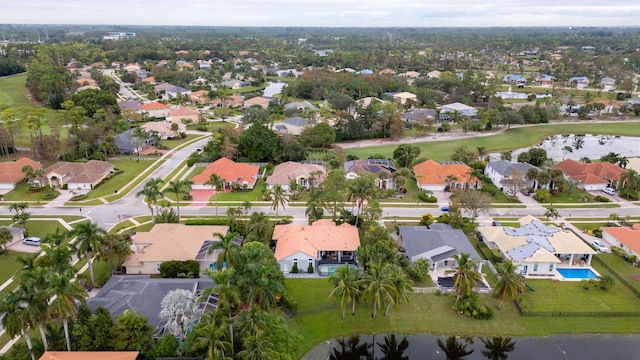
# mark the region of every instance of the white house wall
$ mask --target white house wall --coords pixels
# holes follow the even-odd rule
[[[542,276],[552,276],[555,274],[556,264],[551,262],[542,262],[536,263],[530,262],[522,262],[517,265],[517,272],[529,276],[535,275]],[[524,267],[527,266],[527,271],[528,272],[524,273]],[[551,271],[550,270],[550,265],[552,266]],[[537,269],[535,268],[537,263]]]
[[[419,186],[421,190],[436,191],[444,191],[446,187],[446,185],[428,184],[423,184]]]
[[[296,252],[296,253],[282,259],[278,262],[280,266],[281,271],[286,273],[291,272],[294,263],[294,259],[297,259],[298,267],[299,272],[303,273],[307,271],[308,265],[310,263],[314,264],[314,271],[315,269],[315,258],[309,255],[302,252]]]

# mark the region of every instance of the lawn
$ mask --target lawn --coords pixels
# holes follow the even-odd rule
[[[45,191],[28,193],[27,191],[30,187],[30,184],[24,182],[20,182],[16,185],[15,189],[9,192],[4,195],[4,201],[14,201],[37,202],[47,202],[52,199],[46,200],[44,198]],[[59,191],[54,191],[55,193],[59,195]]]
[[[628,263],[622,258],[616,255],[609,253],[604,253],[596,255],[601,259],[623,278],[627,280],[636,289],[640,290],[640,268],[635,267]]]
[[[524,126],[510,129],[501,134],[483,137],[475,137],[445,141],[430,141],[425,138],[425,142],[413,144],[420,148],[422,156],[438,161],[449,160],[456,147],[463,145],[470,149],[481,147],[486,148],[488,152],[497,152],[518,149],[536,144],[551,135],[560,134],[572,134],[576,132],[576,124],[545,124],[533,126]],[[588,133],[633,136],[640,136],[640,122],[613,122],[605,124],[597,123],[579,123],[580,133]],[[399,144],[373,147],[345,149],[346,155],[354,155],[361,159],[365,159],[372,154],[381,154],[391,159],[393,151]]]
[[[241,191],[226,192],[220,193],[218,195],[218,201],[236,201],[240,202],[249,201],[260,201],[260,190],[265,179],[260,179],[256,184],[255,188],[250,191],[239,190]],[[214,201],[213,194],[210,200]]]
[[[28,234],[28,236],[33,236],[43,238],[47,235],[55,233],[58,228],[61,234],[68,231],[59,221],[53,220],[43,220],[31,219],[26,222],[26,226]]]
[[[125,186],[137,176],[143,172],[149,167],[155,164],[155,162],[149,161],[142,161],[138,162],[129,160],[115,160],[110,161],[115,167],[117,169],[122,171],[122,173],[118,174],[107,180],[102,184],[88,193],[88,199],[94,199],[113,194],[125,188]]]
[[[574,318],[526,317],[520,316],[514,305],[507,302],[502,311],[497,311],[493,320],[474,320],[458,315],[451,308],[455,299],[449,295],[426,294],[409,294],[409,304],[402,303],[398,308],[392,308],[388,316],[384,317],[380,311],[377,318],[371,318],[371,302],[358,304],[355,317],[349,315],[343,320],[336,301],[328,298],[331,288],[326,279],[287,279],[287,291],[298,302],[300,315],[296,316],[290,320],[291,327],[304,337],[298,357],[322,341],[340,336],[355,334],[388,333],[422,333],[482,336],[541,336],[553,334],[600,333],[635,333],[640,331],[640,323],[637,318],[592,318],[584,317]],[[498,301],[489,295],[480,295],[480,302],[495,308]],[[537,291],[535,295],[544,296]],[[563,297],[572,298],[565,293]]]
[[[204,125],[207,127],[207,131],[211,132],[217,130],[227,127],[231,127],[235,126],[233,123],[224,121],[214,121],[212,122],[202,123],[198,124],[194,124],[187,126],[188,131],[189,130],[199,130],[198,128]]]
[[[183,139],[169,139],[163,140],[162,139],[161,144],[169,149],[174,149],[179,146],[195,139],[199,137],[203,137],[201,136],[203,135],[189,134]]]
[[[27,256],[30,254],[22,253],[18,252],[9,250],[7,254],[3,255],[0,255],[0,285],[6,281],[18,271],[21,267],[19,263],[15,260],[19,256]]]

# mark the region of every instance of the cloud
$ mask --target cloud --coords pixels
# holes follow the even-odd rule
[[[1,7],[2,23],[69,24],[179,25],[226,26],[356,26],[377,27],[381,26],[412,27],[449,26],[456,27],[479,26],[630,26],[636,24],[640,11],[640,0],[627,0],[616,5],[598,0],[581,0],[579,6],[575,1],[561,0],[539,0],[535,2],[524,2],[520,0],[496,0],[489,2],[462,0],[437,1],[433,0],[273,0],[269,1],[259,0],[191,0],[180,2],[165,0],[146,1],[140,0],[119,1],[55,0],[11,1]]]

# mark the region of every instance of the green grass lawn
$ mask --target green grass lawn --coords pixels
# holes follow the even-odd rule
[[[43,199],[45,191],[28,193],[27,191],[31,186],[27,183],[23,182],[19,182],[13,190],[4,195],[4,201],[15,201],[36,202],[40,201],[45,202],[51,201]],[[59,195],[59,191],[53,191],[56,193]]]
[[[26,256],[30,254],[27,254],[9,250],[6,254],[0,256],[0,285],[6,281],[14,275],[21,267],[19,263],[15,260],[19,256]]]
[[[421,157],[426,157],[438,161],[448,160],[456,147],[464,145],[473,150],[480,146],[484,147],[490,152],[495,152],[518,149],[538,143],[548,136],[558,134],[571,134],[576,132],[576,124],[549,124],[514,128],[510,129],[499,135],[483,137],[477,137],[436,142],[425,140],[425,142],[413,144],[421,148]],[[640,136],[640,122],[628,122],[620,123],[613,122],[605,124],[595,123],[591,124],[585,123],[579,123],[580,133],[587,133],[632,136]],[[354,155],[361,159],[365,159],[372,154],[381,154],[391,159],[393,151],[399,145],[386,145],[375,147],[345,149],[346,155]]]
[[[179,146],[197,138],[202,136],[203,135],[187,134],[186,138],[182,139],[170,139],[162,140],[161,143],[163,145],[170,149],[174,149]]]
[[[111,234],[115,234],[119,232],[121,230],[126,228],[133,227],[135,224],[128,220],[125,220],[117,224],[109,230],[110,235]]]
[[[245,191],[243,190],[230,192],[218,193],[218,201],[237,201],[241,202],[248,201],[260,201],[260,190],[265,179],[260,179],[256,184],[255,188],[250,191]],[[214,195],[209,199],[214,202]]]
[[[118,174],[107,180],[102,184],[88,193],[89,199],[96,199],[100,197],[114,194],[116,190],[121,191],[126,185],[128,183],[149,167],[155,164],[155,162],[149,161],[141,161],[139,162],[127,160],[115,160],[110,161],[115,167],[117,169],[122,171],[122,173]]]
[[[603,253],[596,255],[601,259],[608,265],[614,269],[614,271],[620,275],[630,283],[636,289],[640,290],[640,268],[633,266],[627,262],[622,258],[616,255],[609,253]]]
[[[47,235],[55,233],[58,228],[61,234],[68,231],[60,222],[53,220],[43,220],[31,219],[27,221],[26,226],[29,236],[33,236],[43,238]]]
[[[194,124],[187,126],[188,131],[189,130],[199,130],[198,128],[204,125],[208,128],[207,129],[206,131],[210,131],[210,132],[221,129],[227,127],[232,127],[236,126],[233,123],[224,121],[215,121],[213,122],[207,122],[206,124],[202,123],[198,124]]]

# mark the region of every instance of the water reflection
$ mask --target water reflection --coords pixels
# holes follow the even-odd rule
[[[506,360],[508,357],[508,353],[512,352],[515,348],[515,342],[509,337],[493,337],[489,338],[481,339],[486,349],[482,351],[482,354],[490,360]]]
[[[453,336],[449,336],[444,343],[441,339],[437,339],[437,344],[442,350],[445,354],[447,360],[462,360],[466,357],[474,352],[474,349],[468,349],[469,345],[473,344],[473,339],[469,338],[457,338]]]

